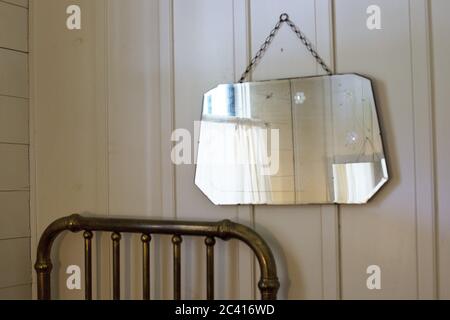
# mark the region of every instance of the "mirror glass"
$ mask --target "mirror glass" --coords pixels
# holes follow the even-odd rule
[[[371,81],[361,76],[353,74],[336,75],[220,85],[204,94],[196,163],[195,185],[216,205],[261,204],[286,205],[291,204],[325,204],[329,203],[352,204],[366,203],[389,179]]]

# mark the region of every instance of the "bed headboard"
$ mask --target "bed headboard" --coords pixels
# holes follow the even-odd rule
[[[92,300],[92,244],[93,232],[111,232],[113,255],[113,299],[120,299],[120,249],[121,233],[136,233],[141,235],[143,262],[142,270],[143,274],[143,299],[150,300],[150,243],[152,235],[172,235],[173,257],[174,299],[178,301],[181,297],[181,244],[184,236],[205,237],[207,264],[207,300],[214,300],[214,253],[215,239],[219,238],[223,240],[236,239],[244,242],[252,249],[259,263],[261,277],[258,285],[262,300],[275,300],[280,285],[277,277],[276,264],[272,252],[267,244],[261,236],[249,227],[227,220],[216,222],[200,222],[169,220],[126,219],[94,216],[90,217],[76,214],[56,220],[50,224],[41,236],[38,247],[35,268],[37,275],[37,295],[40,300],[51,300],[51,273],[52,269],[51,254],[52,245],[55,239],[64,231],[79,232],[83,230],[85,263],[85,300]]]

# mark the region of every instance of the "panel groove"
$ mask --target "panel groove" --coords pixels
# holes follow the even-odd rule
[[[431,117],[433,125],[432,141],[433,151],[434,195],[435,221],[434,225],[435,231],[436,253],[437,294],[440,299],[450,299],[450,293],[450,249],[450,232],[450,203],[448,195],[450,176],[449,164],[450,160],[450,150],[448,140],[450,133],[448,122],[450,115],[448,105],[450,98],[448,87],[448,76],[450,72],[450,66],[447,61],[450,54],[450,47],[447,40],[450,29],[448,14],[450,10],[450,2],[446,0],[427,1],[428,9],[428,18],[430,50],[431,88]]]
[[[161,133],[162,141],[161,146],[162,180],[162,188],[164,192],[161,193],[161,199],[163,207],[163,215],[169,218],[176,218],[176,188],[175,167],[173,163],[166,160],[170,158],[171,149],[174,144],[170,140],[171,135],[174,128],[175,122],[174,101],[175,97],[174,86],[174,42],[173,44],[174,35],[173,0],[160,0],[160,60],[161,66],[160,79],[161,113]]]
[[[26,239],[30,239],[30,236],[21,236],[17,237],[0,237],[0,241],[7,240],[11,240]]]
[[[0,48],[12,51],[26,53],[28,50],[28,10],[5,2],[0,2]]]
[[[434,231],[435,255],[435,276],[436,298],[441,300],[441,293],[440,286],[441,288],[440,273],[440,254],[439,241],[440,237],[439,220],[439,206],[437,173],[438,157],[436,152],[437,148],[436,116],[436,101],[435,97],[436,93],[435,78],[434,40],[433,35],[432,4],[431,0],[426,0],[427,14],[426,19],[427,17],[428,41],[429,49],[430,87],[430,107],[432,127],[431,137],[432,157],[432,168],[433,180],[432,187],[434,192],[432,201],[434,209],[435,220],[433,224]]]
[[[376,99],[389,163],[390,181],[366,206],[341,206],[341,282],[343,299],[417,299],[417,287],[416,220],[414,199],[415,191],[414,141],[412,137],[414,126],[411,116],[412,109],[411,90],[411,73],[408,4],[408,0],[398,1],[379,0],[377,4],[381,8],[382,30],[369,30],[366,25],[366,21],[369,17],[365,10],[373,3],[368,0],[335,0],[336,72],[355,72],[368,75],[373,81]],[[365,270],[372,265],[380,266],[382,273],[381,290],[370,290],[366,283],[368,275]]]
[[[30,99],[26,97],[20,96],[11,95],[5,94],[0,94],[0,97],[6,97],[19,99],[29,101]]]
[[[12,2],[11,1],[13,0],[8,1],[4,0],[0,0],[1,3],[3,3],[13,6],[21,8],[27,9],[29,8],[25,5],[22,5],[18,3]]]
[[[173,0],[160,0],[159,3],[160,60],[160,98],[161,112],[160,116],[161,122],[161,142],[160,146],[161,154],[161,195],[162,213],[163,217],[170,219],[175,219],[177,211],[176,186],[175,166],[170,160],[172,146],[175,144],[171,142],[171,135],[175,125],[174,98],[175,100],[174,83],[174,31]],[[163,272],[167,268],[163,267],[172,263],[168,240],[160,243],[159,251],[162,255],[159,260],[158,269],[161,273],[161,290],[159,297],[167,299],[171,298],[171,284],[172,278],[170,272]],[[162,285],[164,283],[168,285]]]
[[[0,287],[0,291],[2,289],[9,289],[18,287],[27,286],[32,284],[31,280],[30,282],[19,283],[14,285],[8,286]]]
[[[338,219],[339,205],[322,205],[320,214],[322,219],[321,222],[322,256],[322,299],[339,299],[340,295],[340,283],[339,279],[340,275],[339,252],[339,234]],[[314,2],[315,10],[316,43],[318,50],[323,56],[326,62],[334,73],[334,38],[333,29],[334,17],[333,4],[331,0],[320,0]],[[316,65],[316,73],[320,74],[323,72],[319,65]]]
[[[21,146],[29,146],[29,143],[20,143],[10,142],[6,142],[0,141],[0,145],[6,145]]]
[[[428,18],[428,8],[426,0],[409,0],[410,28],[411,81],[413,106],[412,115],[414,125],[413,140],[414,138],[415,170],[416,236],[417,272],[417,297],[423,299],[437,298],[436,246],[435,235],[434,181],[434,156],[433,141],[432,134],[433,130],[432,115],[431,90],[429,25]]]
[[[105,155],[104,162],[106,173],[105,177],[106,181],[106,209],[107,215],[111,215],[110,204],[111,176],[109,159],[110,161],[110,113],[111,91],[110,77],[111,59],[110,53],[111,51],[111,31],[112,27],[111,23],[112,19],[111,6],[110,1],[104,1],[104,13],[105,15],[104,28],[105,46],[107,49],[104,54],[104,58],[106,62],[105,71],[104,88],[105,86],[105,131],[107,151]],[[109,262],[107,266],[108,268],[108,292],[110,297],[113,297],[113,286],[111,285],[113,282],[113,265],[111,262],[112,258],[112,254],[110,250],[107,250],[107,257]]]
[[[281,285],[280,294],[280,299],[321,299],[325,297],[335,299],[337,295],[336,235],[334,206],[305,206],[255,206],[255,223],[257,231],[263,235],[272,247],[277,261]],[[253,52],[262,43],[281,13],[286,12],[312,42],[314,46],[325,61],[332,61],[332,56],[330,16],[330,1],[326,0],[314,1],[305,0],[301,1],[265,1],[251,1],[251,47]],[[253,72],[252,81],[314,75],[318,73],[317,65],[289,28],[283,27],[279,31],[270,48]]]
[[[418,233],[419,233],[417,205],[417,159],[414,159],[414,182],[415,180],[414,188],[414,192],[415,196],[414,199],[415,205],[414,209],[415,217],[415,227],[416,235],[415,239],[416,253],[416,267],[417,271],[416,276],[416,291],[417,299],[419,296],[419,248]],[[412,75],[410,80],[411,84],[411,88],[414,88],[415,81],[414,76],[414,72],[413,49],[412,44],[413,38],[412,29],[411,4],[411,0],[408,0],[409,31],[409,37],[410,45],[409,49],[411,74]],[[415,105],[414,92],[412,89],[411,94],[411,99],[413,106],[411,113],[412,121],[414,124],[416,119],[415,112]],[[413,130],[412,134],[412,138],[414,142],[416,141],[416,130]],[[416,149],[417,149],[415,144],[413,146],[413,152],[416,157],[417,154]]]
[[[35,143],[36,135],[35,131],[36,121],[36,111],[35,98],[37,94],[34,78],[36,76],[35,71],[35,54],[29,54],[29,89],[30,93],[29,98],[29,150],[30,174],[30,198],[29,202],[30,216],[30,236],[31,234],[30,249],[31,257],[35,256],[36,249],[38,241],[37,237],[38,233],[37,224],[37,199],[36,170],[36,152]],[[35,23],[34,19],[35,13],[35,3],[33,0],[29,5],[29,19],[28,26],[29,40],[28,38],[29,51],[34,52],[35,46]],[[32,291],[31,297],[36,299],[35,280],[36,275],[32,273],[32,283],[31,287]]]
[[[250,42],[249,34],[250,32],[249,24],[250,18],[250,0],[233,0],[233,31],[234,79],[235,83],[240,78],[241,74],[245,69],[249,60],[251,59],[249,50]],[[239,299],[254,299],[256,296],[257,284],[255,270],[255,263],[253,253],[243,244],[239,242],[238,247],[237,261],[238,265],[238,275]],[[253,206],[237,206],[236,218],[240,223],[249,224],[254,228]]]
[[[8,47],[0,46],[0,49],[9,51],[14,52],[26,54],[28,54],[28,51],[21,50],[17,49],[10,48]]]
[[[203,93],[219,83],[233,82],[235,73],[234,69],[236,62],[234,55],[233,22],[233,4],[231,0],[212,1],[206,0],[192,0],[188,1],[174,1],[173,14],[173,27],[174,76],[173,80],[174,96],[174,127],[187,130],[194,142],[198,137],[198,128],[194,124],[200,120]],[[176,219],[203,219],[207,217],[217,219],[225,218],[230,219],[235,219],[237,214],[237,207],[215,207],[194,184],[195,166],[192,164],[175,166]],[[191,254],[184,259],[186,267],[183,271],[182,296],[188,298],[199,298],[205,296],[204,286],[197,287],[193,285],[204,278],[200,273],[204,268],[205,257],[198,242],[187,239],[186,247],[190,249]],[[238,267],[235,261],[237,251],[232,247],[224,247],[220,245],[217,249],[218,254],[217,258],[218,274],[233,275]],[[233,296],[238,287],[236,281],[224,281],[228,276],[218,278],[216,294],[218,299]],[[196,158],[197,144],[195,142],[190,155],[192,160]],[[231,261],[225,257],[231,257]]]

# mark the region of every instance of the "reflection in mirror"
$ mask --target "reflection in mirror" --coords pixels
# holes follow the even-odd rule
[[[339,75],[220,85],[204,95],[198,150],[195,183],[214,204],[222,205],[243,204],[286,204],[365,203],[388,181],[388,175],[374,98],[370,80],[354,74]]]

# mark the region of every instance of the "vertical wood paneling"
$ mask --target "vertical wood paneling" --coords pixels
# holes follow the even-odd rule
[[[37,206],[36,189],[37,191],[36,178],[36,165],[35,156],[36,152],[35,137],[35,125],[36,127],[35,118],[35,83],[34,79],[35,75],[35,62],[33,54],[35,37],[34,34],[35,26],[34,2],[31,2],[29,8],[29,89],[29,149],[30,181],[30,191],[29,195],[30,215],[29,214],[30,221],[31,248],[30,252],[33,265],[35,260],[38,238],[40,235],[37,230],[37,213],[36,215]],[[37,299],[36,280],[36,274],[33,268],[32,273],[32,298]]]
[[[321,228],[322,258],[321,262],[322,274],[322,299],[340,299],[340,270],[339,215],[339,206],[333,205],[323,205],[320,212],[321,218]],[[317,50],[320,54],[322,58],[333,71],[334,69],[334,32],[333,1],[329,0],[315,0],[316,37],[316,42]],[[325,74],[325,71],[316,63],[316,70],[317,74]]]
[[[159,42],[158,27],[158,1],[138,0],[131,3],[118,0],[110,1],[109,60],[109,103],[108,107],[109,167],[109,205],[111,214],[124,214],[137,216],[154,215],[161,215],[160,171],[156,169],[160,167],[160,154],[156,150],[160,149],[159,70],[159,48],[153,44]]]
[[[276,255],[282,287],[279,298],[308,299],[365,298],[436,298],[436,253],[439,258],[439,297],[450,297],[449,205],[446,194],[450,187],[446,164],[450,162],[446,120],[449,116],[447,83],[449,47],[446,41],[450,26],[446,14],[450,7],[446,0],[377,0],[382,10],[382,30],[370,31],[366,28],[366,8],[373,3],[367,0],[334,0],[334,18],[331,0],[274,1],[204,0],[144,1],[81,1],[84,19],[82,31],[69,32],[62,27],[60,16],[70,1],[40,0],[35,7],[31,53],[33,78],[32,153],[35,183],[32,193],[37,236],[52,220],[74,211],[203,220],[236,219],[256,228],[268,240]],[[357,72],[373,78],[386,143],[391,180],[369,204],[364,206],[216,207],[194,186],[194,165],[173,166],[170,159],[172,128],[187,128],[194,136],[194,121],[200,119],[202,94],[218,84],[236,81],[246,66],[248,58],[256,52],[282,12],[287,12],[314,44],[330,67],[336,59],[336,72]],[[257,274],[250,251],[243,246],[217,244],[216,298],[255,298]],[[252,76],[256,80],[318,74],[323,72],[291,31],[285,25]],[[205,298],[204,282],[205,263],[203,241],[185,240],[182,251],[182,298]],[[28,89],[25,83],[26,55],[13,55],[0,49],[1,68],[6,71],[0,77],[0,94],[26,97]],[[121,265],[127,285],[122,285],[123,297],[140,299],[140,248],[133,245],[135,237],[124,237]],[[67,264],[82,264],[82,240],[76,235],[68,235],[54,248],[61,253],[56,294],[65,298],[82,298],[82,292],[69,292],[64,288]],[[170,252],[164,241],[156,238],[152,247],[162,259],[150,269],[155,270],[152,297],[171,298]],[[100,288],[99,297],[109,297],[109,238],[106,234],[93,247],[103,255],[94,262],[94,271],[101,270],[102,275],[94,286]],[[374,263],[382,268],[382,290],[368,291],[366,268]],[[24,128],[13,128],[8,142],[24,141]],[[22,212],[22,202],[8,201],[12,211]],[[436,195],[438,216],[435,222],[434,191]],[[438,229],[438,246],[436,250],[434,222]],[[10,117],[23,117],[19,110]],[[427,2],[431,7],[428,21]]]
[[[174,55],[173,49],[174,45],[173,40],[173,0],[159,0],[159,24],[160,37],[159,41],[160,51],[160,97],[161,119],[161,187],[162,200],[161,207],[161,213],[164,218],[173,219],[176,217],[175,167],[171,160],[171,151],[173,144],[171,141],[171,135],[174,128],[174,67],[173,63]],[[159,248],[159,258],[158,270],[161,270],[160,275],[155,284],[153,296],[157,294],[164,299],[170,299],[172,296],[173,280],[170,272],[163,272],[163,270],[172,270],[171,242],[167,241],[161,241]]]
[[[188,129],[194,136],[194,121],[200,120],[203,93],[221,83],[233,82],[235,66],[233,56],[233,10],[232,1],[227,0],[215,1],[200,0],[184,1],[174,1],[174,53],[175,127]],[[222,218],[235,218],[237,213],[236,207],[216,207],[193,185],[195,165],[176,166],[176,198],[177,218],[188,218],[218,220]],[[182,284],[183,297],[201,298],[205,297],[204,285],[198,286],[205,281],[203,276],[205,263],[202,241],[184,241],[183,259],[185,263]],[[233,275],[235,266],[233,250],[228,249],[222,249],[222,243],[218,243],[216,251],[226,250],[218,257],[216,273],[224,275],[228,269]],[[227,281],[222,277],[217,286],[221,290],[216,293],[217,298],[230,296],[235,284]],[[233,278],[226,276],[227,280]]]
[[[173,0],[167,1],[160,0],[159,7],[159,19],[160,23],[159,28],[160,32],[159,36],[160,56],[160,89],[161,143],[161,182],[162,204],[162,216],[169,218],[174,218],[176,214],[175,203],[175,166],[171,160],[171,152],[173,144],[171,140],[171,136],[174,129],[174,56],[173,29]]]
[[[440,299],[450,299],[450,199],[449,195],[450,185],[450,171],[449,167],[450,159],[450,146],[449,142],[450,132],[450,128],[448,122],[450,115],[449,103],[450,99],[450,92],[448,84],[448,76],[450,73],[450,65],[448,61],[450,54],[450,46],[447,40],[450,32],[450,21],[448,18],[448,12],[450,12],[450,2],[443,0],[428,1],[431,8],[430,12],[433,55],[432,56],[433,63],[432,67],[433,79],[434,124],[435,152],[435,171],[436,203],[438,230],[438,245],[439,295]]]
[[[159,152],[161,145],[159,86],[159,47],[155,44],[159,43],[158,24],[158,1],[139,0],[131,3],[122,1],[109,1],[108,48],[108,141],[109,211],[111,215],[150,217],[161,217],[161,177],[160,173],[161,159]],[[137,299],[141,297],[141,263],[131,263],[131,261],[141,261],[140,243],[135,236],[124,235],[121,248],[122,254],[121,297],[125,299]],[[158,279],[160,274],[155,274],[153,278]]]
[[[234,31],[233,35],[234,39],[234,82],[239,81],[242,73],[246,68],[251,55],[250,48],[250,0],[240,1],[242,0],[233,0],[233,27]],[[253,252],[249,249],[247,245],[243,243],[238,243],[238,254],[237,259],[238,263],[237,278],[238,288],[237,297],[240,299],[254,299],[259,296],[256,292],[257,288],[257,280],[255,278],[255,260]],[[238,222],[253,227],[254,223],[253,206],[238,206],[237,211],[237,218]]]
[[[289,207],[255,207],[255,219],[256,229],[268,238],[272,240],[271,245],[275,248],[279,269],[282,288],[280,292],[280,298],[315,299],[336,297],[338,291],[337,286],[337,264],[334,258],[331,264],[323,265],[322,261],[330,262],[329,257],[336,256],[337,250],[335,243],[337,232],[336,213],[333,206],[328,207],[314,206],[293,206]],[[330,66],[332,51],[332,36],[329,32],[331,21],[331,12],[330,1],[271,1],[251,1],[251,26],[252,50],[254,55],[282,12],[287,12],[290,17],[301,29],[318,49],[320,53]],[[322,72],[313,58],[290,29],[285,25],[279,32],[268,51],[256,69],[253,75],[253,80],[294,77],[317,74]],[[324,231],[328,233],[322,238],[322,217],[324,221]],[[320,29],[316,28],[320,24]]]
[[[335,300],[340,299],[341,295],[340,292],[341,288],[340,279],[340,244],[338,206],[325,206],[321,206],[321,233],[322,255],[321,259],[322,277],[322,298],[328,300]]]
[[[411,55],[409,21],[409,1],[377,1],[382,11],[382,30],[371,31],[366,28],[366,9],[372,1],[339,0],[335,1],[336,28],[336,71],[340,73],[347,72],[355,72],[368,75],[374,80],[375,94],[384,134],[391,176],[388,184],[369,204],[362,206],[341,206],[342,299],[365,298],[417,298],[416,224],[414,146],[414,130],[411,78]],[[382,290],[369,290],[366,286],[366,270],[369,265],[379,265],[382,271]]]
[[[279,294],[280,299],[322,299],[322,270],[321,266],[322,256],[320,206],[290,207],[270,207],[255,208],[255,212],[256,230],[261,233],[268,242],[274,252],[276,260],[281,286]]]
[[[284,25],[273,41],[270,47],[253,73],[253,80],[274,79],[296,77],[316,74],[316,64],[314,59],[301,42],[288,26]],[[315,1],[305,0],[300,1],[288,0],[277,1],[265,0],[260,1],[251,1],[251,44],[252,56],[254,56],[259,49],[279,18],[280,14],[285,12],[289,14],[290,19],[295,22],[308,37],[313,44],[316,44]]]
[[[437,298],[436,267],[435,218],[434,193],[433,146],[433,126],[432,117],[430,63],[430,47],[428,11],[428,0],[410,0],[411,57],[412,61],[413,118],[414,122],[415,166],[416,183],[415,188],[416,209],[417,255],[417,273],[418,299],[430,299]]]
[[[108,97],[109,195],[109,212],[113,215],[149,217],[161,217],[162,203],[161,180],[161,153],[161,135],[160,84],[159,46],[159,18],[158,0],[142,0],[130,2],[117,0],[109,2],[109,55],[108,68],[109,90]],[[141,257],[140,243],[135,238],[124,235],[123,252],[122,297],[136,299],[141,298],[141,264],[129,261],[139,261]],[[152,278],[157,279],[161,276],[155,273]],[[158,270],[152,266],[151,270]]]
[[[97,214],[107,214],[107,161],[105,90],[105,2],[101,0],[93,1],[85,0],[78,3],[83,9],[82,29],[78,31],[70,31],[65,28],[64,12],[71,1],[51,0],[40,0],[33,3],[33,16],[31,57],[33,74],[31,79],[32,83],[33,161],[35,185],[32,191],[35,201],[33,210],[37,238],[49,223],[60,217],[75,212],[91,212]],[[77,290],[69,291],[65,284],[67,276],[65,272],[68,265],[83,265],[83,243],[81,235],[66,234],[55,244],[59,264],[54,273],[54,293],[62,298],[83,298],[83,293]],[[98,296],[105,298],[109,297],[109,250],[102,250],[102,255],[93,262],[94,273],[97,265],[102,268],[98,277],[94,277],[94,297],[98,297],[95,289],[99,287]],[[109,236],[94,238],[94,248],[100,247],[103,239],[108,243]],[[39,239],[34,239],[33,243],[35,248]]]
[[[174,1],[174,55],[175,85],[175,127],[188,129],[193,137],[194,131],[194,121],[200,121],[203,93],[221,83],[233,82],[234,78],[232,7],[232,1],[224,0],[214,2],[203,0],[194,0],[190,1]],[[234,216],[236,212],[236,207],[215,207],[193,184],[195,165],[176,166],[177,202],[177,218],[186,217],[194,215],[201,217],[217,218],[223,216]],[[191,155],[195,155],[193,149]]]

